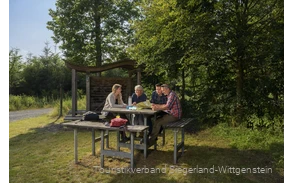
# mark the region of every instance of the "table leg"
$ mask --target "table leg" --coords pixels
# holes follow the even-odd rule
[[[165,133],[166,131],[164,127],[163,126],[162,136],[163,140],[162,138],[163,141],[162,144],[164,147],[165,143]]]
[[[109,148],[109,130],[106,130],[106,148]]]
[[[134,167],[134,134],[135,133],[131,132],[131,145],[130,149],[131,153],[130,157],[131,165],[132,170]]]
[[[130,117],[131,125],[135,125],[134,121],[135,117],[135,114],[130,114]]]
[[[147,145],[148,147],[147,140],[147,130],[144,130],[144,138],[143,136],[144,140],[143,138],[144,142],[144,158],[147,158]],[[147,118],[145,114],[144,117],[144,125],[147,126]]]
[[[95,129],[92,129],[92,155],[95,156]]]
[[[117,131],[117,151],[120,151],[120,133],[121,132]]]
[[[182,135],[181,133],[182,141],[181,139],[182,143],[182,156],[184,153],[184,128],[182,128],[181,131]]]
[[[178,130],[176,129],[172,130],[174,131],[174,164],[178,163],[177,162],[177,152],[178,154],[177,149],[177,136]]]
[[[103,169],[104,165],[104,153],[103,155],[104,147],[104,130],[101,130],[101,146],[100,150],[101,154],[101,166]]]
[[[77,128],[75,128],[74,131],[74,153],[75,163],[78,163],[78,145],[77,132]]]

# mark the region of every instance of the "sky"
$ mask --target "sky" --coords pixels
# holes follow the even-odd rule
[[[20,49],[20,54],[26,57],[28,53],[32,53],[35,57],[43,54],[43,49],[45,46],[45,42],[49,42],[49,46],[54,53],[55,49],[55,45],[51,37],[53,36],[53,31],[46,29],[46,23],[52,19],[48,12],[50,8],[55,10],[55,4],[56,0],[9,0],[9,49],[16,48]],[[56,51],[59,52],[58,48]]]

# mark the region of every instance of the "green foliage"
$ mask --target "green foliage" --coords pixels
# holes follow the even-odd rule
[[[9,93],[13,95],[26,95],[40,97],[48,97],[48,96],[56,98],[60,96],[60,87],[62,87],[65,92],[71,91],[71,73],[66,67],[59,54],[52,53],[47,42],[43,51],[43,55],[37,56],[39,57],[29,54],[25,62],[21,61],[22,56],[17,56],[18,51],[13,50],[15,49],[10,50],[10,61],[9,65],[10,69],[10,81]],[[18,65],[18,67],[15,66]]]
[[[279,131],[284,131],[284,120],[278,116],[279,117],[273,118],[271,118],[270,115],[267,114],[261,117],[262,118],[256,117],[258,116],[254,114],[254,115],[249,116],[248,119],[249,125],[248,123],[244,123],[248,125],[254,129],[255,129],[259,130],[268,128]]]
[[[23,95],[19,96],[9,95],[9,111],[23,110],[28,109],[35,109],[39,108],[52,107],[54,108],[52,114],[51,112],[51,117],[58,117],[60,113],[60,98],[56,99],[51,97],[36,97]],[[65,115],[71,110],[72,106],[72,100],[70,95],[68,94],[64,94],[62,104],[63,108],[62,109],[62,114]],[[78,90],[78,95],[77,108],[80,109],[86,109],[86,98],[82,90]]]
[[[216,1],[199,1],[189,0],[177,1],[155,0],[153,1],[144,1],[140,4],[142,13],[144,18],[133,22],[133,28],[135,32],[136,43],[129,50],[133,58],[137,60],[139,64],[145,66],[145,72],[150,75],[154,74],[161,76],[161,80],[175,84],[181,88],[180,92],[183,99],[191,100],[201,121],[207,118],[219,121],[227,121],[236,124],[243,123],[249,116],[254,114],[261,119],[267,114],[271,120],[276,117],[283,118],[283,98],[284,94],[283,90],[284,80],[283,72],[284,64],[283,52],[284,48],[283,42],[284,38],[283,7],[283,1],[228,1],[224,0]]]
[[[226,140],[230,141],[229,145],[230,147],[242,150],[261,150],[268,151],[272,152],[272,156],[278,167],[283,168],[284,166],[284,132],[280,129],[272,129],[272,128],[261,130],[253,129],[255,130],[248,129],[244,126],[240,126],[236,128],[228,126],[228,123],[222,123],[212,128],[212,133],[221,137]]]
[[[13,49],[9,50],[9,89],[10,91],[16,89],[14,88],[18,87],[22,80],[21,74],[22,68],[23,70],[24,65],[22,61],[22,57],[23,56],[19,55],[19,49],[11,48]]]
[[[128,77],[127,71],[126,73],[123,69],[117,68],[114,69],[108,70],[103,72],[102,75],[104,77]]]
[[[65,96],[62,102],[62,112],[63,116],[68,114],[68,113],[72,108],[72,98],[68,96]],[[86,108],[86,98],[85,96],[81,94],[82,95],[78,95],[77,108],[81,110],[87,109]],[[60,114],[60,101],[55,101],[54,104],[54,108],[52,114],[51,112],[51,117],[58,117]]]
[[[22,95],[9,95],[9,111],[23,110],[28,109],[33,109],[49,107],[53,106],[54,103],[56,99],[48,97],[37,97]]]

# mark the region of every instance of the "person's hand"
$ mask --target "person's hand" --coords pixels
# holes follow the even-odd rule
[[[132,105],[136,105],[138,103],[134,102],[133,101]]]
[[[156,105],[154,104],[151,105],[152,110],[156,111],[154,110],[156,110]]]

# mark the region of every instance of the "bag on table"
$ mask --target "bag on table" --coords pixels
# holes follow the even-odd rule
[[[140,102],[136,104],[137,108],[144,109],[151,109],[151,104],[149,100],[147,100],[143,102]]]
[[[125,125],[126,125],[126,124],[128,120],[127,119],[119,118],[113,118],[112,120],[111,118],[110,126],[113,127],[119,127]]]

